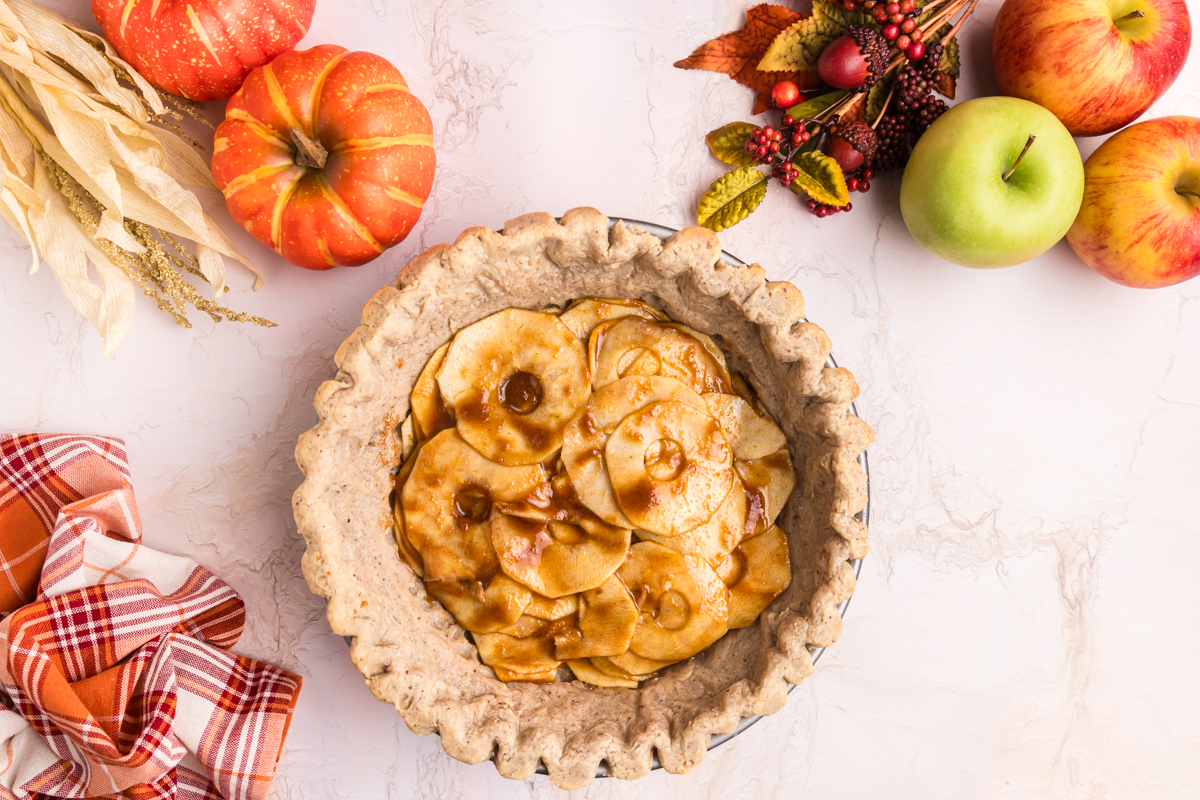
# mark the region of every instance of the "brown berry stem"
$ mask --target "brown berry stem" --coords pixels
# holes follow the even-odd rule
[[[1030,134],[1028,139],[1024,147],[1012,167],[1005,172],[1002,177],[1003,181],[1007,182],[1015,171],[1036,139],[1036,135]]]
[[[919,26],[923,32],[927,34],[931,30],[935,30],[943,24],[966,5],[967,0],[956,0],[941,8],[921,25]]]
[[[946,36],[942,37],[941,41],[947,42],[954,38],[961,29],[968,17],[970,17],[980,0],[970,0],[965,12],[952,27]]]
[[[318,140],[305,134],[299,127],[291,127],[290,136],[296,148],[295,163],[300,166],[318,169],[323,169],[328,157],[328,152]]]
[[[1136,10],[1126,14],[1121,17],[1114,20],[1114,24],[1119,27],[1123,23],[1135,19],[1144,18],[1146,15],[1142,10]]]
[[[883,103],[880,111],[876,119],[871,125],[871,129],[876,129],[882,120],[886,112],[895,90],[897,82],[893,81],[888,94]]]

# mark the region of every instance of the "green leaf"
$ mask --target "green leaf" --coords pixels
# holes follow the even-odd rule
[[[864,26],[868,25],[879,29],[879,25],[874,19],[871,12],[860,4],[854,12],[846,11],[842,3],[825,0],[814,0],[814,13],[816,13],[816,7],[820,6],[822,15],[834,20],[842,28],[852,25]]]
[[[864,114],[866,122],[871,125],[879,116],[895,82],[898,72],[894,71],[887,74],[873,85],[867,94]]]
[[[734,225],[746,218],[755,210],[765,197],[768,180],[767,174],[751,167],[745,167],[727,173],[712,184],[701,199],[697,219],[698,224],[713,231],[718,232]]]
[[[812,14],[799,20],[777,35],[758,64],[758,71],[814,71],[820,55],[827,45],[841,34],[848,24],[874,24],[869,12],[864,9],[848,13],[842,5],[822,0],[814,0]]]
[[[938,67],[939,71],[955,78],[960,77],[960,52],[957,37],[952,37],[945,45],[941,60]]]
[[[939,64],[935,87],[937,91],[951,99],[955,97],[957,79],[960,71],[960,57],[957,36],[946,43],[941,60]]]
[[[790,186],[791,190],[798,195],[806,194],[819,203],[841,206],[849,202],[849,194],[844,174],[836,159],[818,151],[809,151],[792,160],[799,171]]]
[[[839,90],[817,96],[804,102],[791,107],[786,110],[785,114],[791,116],[795,119],[808,119],[813,118],[849,94],[850,90]]]
[[[758,127],[750,123],[742,122],[733,122],[712,131],[706,135],[705,140],[713,154],[717,159],[727,164],[737,167],[753,166],[759,163],[759,159],[745,150],[745,144]]]

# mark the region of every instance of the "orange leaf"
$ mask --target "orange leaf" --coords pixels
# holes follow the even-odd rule
[[[865,121],[869,123],[874,120],[865,120],[865,112],[867,93],[858,93],[840,110],[839,115],[840,119],[846,121]]]
[[[936,82],[935,89],[950,99],[954,99],[956,87],[956,80],[955,76],[943,72],[939,72],[936,77]]]
[[[721,36],[702,45],[688,58],[674,63],[675,67],[686,69],[701,69],[726,74],[734,80],[753,89],[758,93],[753,113],[757,114],[771,108],[771,90],[777,81],[788,79],[795,81],[801,90],[812,89],[823,85],[816,71],[802,72],[761,72],[756,67],[774,38],[804,16],[786,7],[764,3],[747,9],[747,24],[741,29]]]

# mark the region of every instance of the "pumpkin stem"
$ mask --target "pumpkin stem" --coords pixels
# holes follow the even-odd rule
[[[296,148],[295,163],[300,166],[319,169],[323,169],[328,157],[328,152],[318,140],[305,134],[299,127],[291,127],[290,136]]]

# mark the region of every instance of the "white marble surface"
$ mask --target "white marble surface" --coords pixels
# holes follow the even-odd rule
[[[857,406],[879,435],[872,451],[873,543],[841,638],[783,710],[717,751],[687,777],[658,773],[632,784],[602,779],[570,796],[593,798],[1193,798],[1200,792],[1200,690],[1193,676],[1200,654],[1200,522],[1200,281],[1152,292],[1122,288],[1090,272],[1063,243],[1032,263],[995,272],[969,271],[930,258],[910,239],[898,214],[898,178],[886,177],[847,214],[818,222],[777,186],[753,218],[721,236],[728,250],[796,284],[864,392]],[[299,575],[301,551],[288,500],[300,477],[292,458],[293,442],[316,421],[310,401],[365,300],[415,254],[473,224],[497,226],[518,213],[585,206],[680,227],[692,219],[698,196],[723,168],[708,156],[701,138],[713,126],[748,116],[750,92],[720,76],[671,68],[707,38],[741,26],[746,0],[551,2],[528,0],[321,0],[307,45],[331,41],[393,59],[433,114],[439,162],[433,198],[411,239],[368,266],[317,274],[291,268],[237,230],[239,244],[263,267],[269,285],[256,296],[235,272],[229,303],[280,322],[274,331],[211,323],[194,313],[195,329],[179,329],[141,297],[132,335],[108,363],[98,337],[62,298],[48,270],[26,275],[27,251],[15,232],[0,228],[1,430],[83,431],[126,438],[149,543],[199,559],[244,594],[250,618],[238,650],[303,674],[304,688],[273,790],[277,798],[548,798],[564,796],[543,778],[507,782],[487,763],[469,768],[444,756],[435,737],[414,737],[391,708],[374,701]],[[988,56],[997,0],[985,0],[964,32],[962,98],[994,92]],[[1200,55],[1149,115],[1200,113]],[[55,4],[79,19],[89,18],[85,0]],[[216,195],[209,204],[228,230],[234,231]]]

